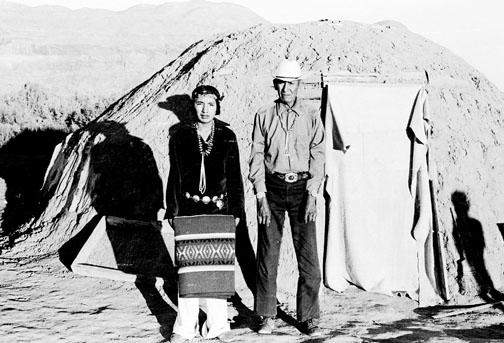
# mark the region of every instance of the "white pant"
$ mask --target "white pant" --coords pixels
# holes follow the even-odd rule
[[[178,334],[187,339],[191,339],[198,335],[198,322],[199,306],[200,300],[206,302],[207,310],[207,319],[202,328],[202,336],[209,339],[214,338],[225,332],[230,330],[227,313],[227,302],[225,299],[205,298],[182,298],[178,297],[178,314],[173,328],[173,332]]]

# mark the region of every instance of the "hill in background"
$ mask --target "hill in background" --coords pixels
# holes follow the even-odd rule
[[[86,9],[72,10],[57,6],[44,6],[32,7],[6,2],[0,2],[0,72],[2,79],[0,94],[18,89],[26,82],[37,83],[60,96],[75,92],[102,94],[106,97],[114,94],[119,95],[136,85],[161,68],[194,42],[218,33],[243,29],[265,21],[261,17],[244,7],[228,3],[216,3],[200,0],[184,2],[169,2],[162,5],[139,5],[120,12],[97,9]]]
[[[264,22],[262,18],[244,7],[228,3],[216,3],[198,0],[183,2],[170,2],[160,5],[139,5],[120,12],[97,9],[86,9],[72,10],[58,6],[44,6],[32,7],[0,0],[0,74],[2,78],[0,85],[0,146],[25,129],[35,130],[49,128],[71,131],[81,126],[101,113],[113,101],[157,71],[181,53],[190,44],[218,33],[242,29]]]

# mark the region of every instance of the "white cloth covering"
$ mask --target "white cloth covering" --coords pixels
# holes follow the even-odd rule
[[[225,299],[205,298],[182,298],[178,297],[178,314],[173,328],[173,332],[178,334],[187,339],[191,339],[199,335],[198,330],[198,319],[200,300],[203,306],[206,302],[206,309],[207,319],[202,328],[201,333],[202,336],[207,339],[215,338],[227,331],[230,331],[230,325],[228,321],[227,308],[227,302]]]
[[[355,84],[342,83],[328,85],[328,103],[325,121],[326,137],[326,167],[328,203],[328,214],[324,266],[324,282],[327,287],[341,292],[351,283],[366,290],[388,294],[398,291],[405,292],[423,306],[438,303],[439,298],[435,291],[434,260],[432,245],[432,220],[426,156],[428,135],[427,94],[421,85]]]

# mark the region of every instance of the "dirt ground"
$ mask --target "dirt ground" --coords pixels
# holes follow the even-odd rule
[[[39,261],[20,264],[2,258],[0,266],[0,342],[167,342],[176,314],[160,287],[145,285],[138,287],[133,283],[86,277],[71,273],[53,256]],[[503,310],[492,308],[441,319],[433,319],[432,315],[442,311],[449,311],[455,307],[417,309],[415,301],[402,297],[394,297],[362,291],[354,288],[339,294],[324,288],[321,296],[322,316],[320,324],[326,334],[319,338],[311,338],[300,333],[295,327],[293,297],[279,295],[280,301],[284,301],[276,321],[277,329],[273,335],[260,336],[253,331],[254,323],[251,309],[252,297],[249,291],[238,285],[238,291],[242,298],[241,302],[229,303],[229,314],[236,342],[500,342],[504,340]],[[197,343],[206,341],[198,338]]]

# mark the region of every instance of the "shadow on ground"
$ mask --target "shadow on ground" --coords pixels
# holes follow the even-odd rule
[[[492,325],[485,327],[470,329],[448,329],[444,331],[450,336],[458,338],[462,340],[469,341],[473,339],[479,342],[491,340],[504,340],[504,325],[500,325]]]
[[[376,327],[370,328],[365,336],[373,337],[366,341],[373,342],[389,342],[393,343],[406,342],[423,342],[433,338],[446,337],[442,331],[435,331],[423,328],[425,325],[424,320],[412,319],[403,319],[401,320],[389,323],[375,323]]]

